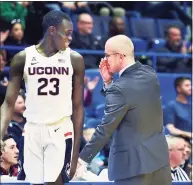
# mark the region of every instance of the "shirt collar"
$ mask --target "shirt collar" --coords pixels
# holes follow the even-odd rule
[[[119,78],[125,70],[131,66],[135,64],[136,63],[131,63],[133,64],[129,64],[119,71]]]

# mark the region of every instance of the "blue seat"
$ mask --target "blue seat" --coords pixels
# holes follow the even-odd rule
[[[129,19],[130,25],[129,23],[131,30],[131,36],[133,37],[137,37],[141,39],[145,39],[149,40],[155,38],[157,38],[157,36],[155,20],[150,18],[139,18],[141,19],[135,18],[131,18]]]
[[[163,48],[166,42],[164,39],[153,39],[151,42],[151,50],[154,51],[160,48]]]
[[[134,48],[135,52],[143,52],[147,51],[147,45],[148,47],[146,40],[141,39],[137,38],[131,38],[132,41],[134,45]]]
[[[105,105],[104,103],[102,104],[97,105],[95,112],[96,117],[100,119],[102,119],[104,115]]]
[[[179,20],[163,19],[157,19],[156,24],[157,22],[156,26],[157,25],[158,38],[165,38],[165,34],[167,30],[170,26],[175,26],[180,28],[182,32],[183,33],[184,33],[184,29],[185,27],[183,23]]]
[[[126,15],[128,18],[133,17],[140,18],[141,16],[140,12],[136,11],[128,11],[127,10]]]
[[[102,33],[103,33],[102,36],[106,36],[108,34],[109,30],[109,22],[111,18],[110,16],[101,16],[100,19],[101,19]]]
[[[93,25],[94,23],[93,30],[93,35],[98,36],[103,36],[102,24],[101,17],[99,16],[94,15],[93,17],[92,15],[93,19]]]
[[[78,15],[74,14],[69,18],[71,18],[73,25],[74,32],[75,31],[77,31],[77,21]]]

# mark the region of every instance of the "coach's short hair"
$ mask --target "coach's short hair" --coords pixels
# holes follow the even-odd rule
[[[43,17],[42,27],[43,29],[43,33],[45,33],[50,26],[52,26],[56,27],[60,24],[61,24],[63,20],[71,21],[70,17],[68,15],[61,11],[57,10],[53,10],[49,12]]]
[[[186,80],[192,80],[188,77],[186,77],[180,76],[182,77],[178,77],[175,79],[174,86],[177,93],[177,87],[178,87]]]

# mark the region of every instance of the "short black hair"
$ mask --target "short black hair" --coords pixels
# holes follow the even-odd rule
[[[5,134],[3,138],[2,139],[3,143],[4,142],[9,139],[14,139],[12,135],[10,134]]]
[[[52,26],[56,27],[61,24],[63,20],[66,20],[71,22],[71,20],[69,16],[65,13],[61,11],[57,10],[53,10],[49,12],[43,17],[42,27],[43,29],[43,33],[45,33],[50,26]]]
[[[8,134],[7,135],[6,133],[2,139],[3,143],[9,139],[14,139],[12,135]],[[2,155],[2,151],[4,151],[4,148],[5,144],[3,144],[3,147],[1,142],[0,149],[0,157]]]
[[[176,91],[177,89],[177,87],[181,85],[185,80],[192,80],[188,77],[186,77],[180,76],[182,77],[177,77],[175,80],[174,85]]]

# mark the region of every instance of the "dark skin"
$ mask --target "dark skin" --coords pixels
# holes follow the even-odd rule
[[[84,74],[85,70],[83,57],[78,53],[74,51],[71,51],[71,60],[74,72],[73,77],[73,87],[72,98],[73,110],[72,119],[74,130],[74,141],[72,159],[70,171],[70,179],[72,179],[75,173],[79,154],[80,140],[82,132],[83,120],[83,113],[84,115],[83,106],[83,101],[84,79]],[[5,100],[1,109],[1,115],[3,115],[1,118],[1,137],[5,134],[12,117],[13,109],[20,90],[21,84],[23,77],[23,73],[25,64],[25,60],[26,56],[25,51],[22,51],[15,55],[11,63],[10,69],[10,73],[11,77],[8,85]],[[40,44],[36,45],[37,51],[43,55],[49,57],[55,54],[60,50],[65,50],[68,46],[72,40],[71,35],[73,30],[72,23],[64,19],[62,23],[58,27],[50,26],[44,36],[44,38]],[[45,185],[64,185],[61,173],[58,178],[55,182],[45,182]]]

